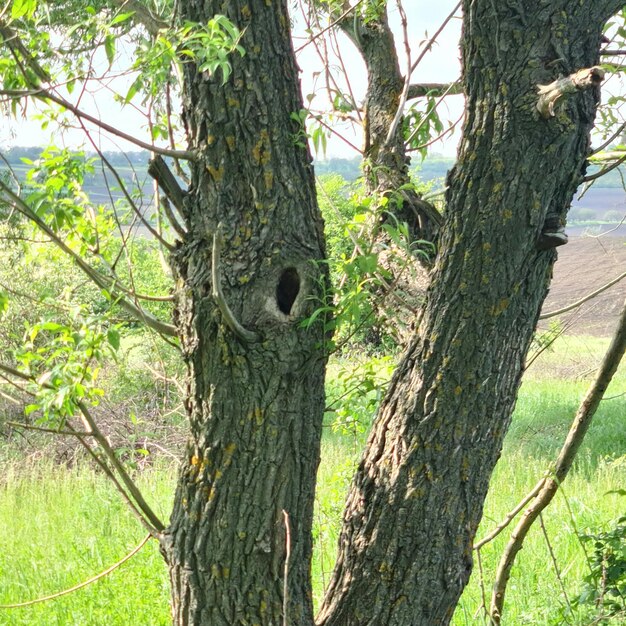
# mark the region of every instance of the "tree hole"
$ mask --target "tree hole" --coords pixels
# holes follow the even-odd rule
[[[276,298],[279,310],[286,315],[290,315],[294,303],[298,295],[300,288],[300,279],[296,268],[286,268],[280,276],[276,290]]]

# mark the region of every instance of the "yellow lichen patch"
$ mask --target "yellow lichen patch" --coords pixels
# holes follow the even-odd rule
[[[492,307],[491,315],[498,316],[508,308],[509,304],[509,298],[502,298],[497,304]]]
[[[255,162],[260,165],[265,165],[270,162],[269,135],[267,130],[263,129],[260,134],[259,140],[256,143],[252,150],[252,156]]]
[[[505,82],[502,82],[500,87],[500,91],[502,95],[506,97],[508,94],[508,88]]]
[[[201,460],[199,456],[193,455],[190,462],[192,466],[196,466],[200,464],[201,462]]]
[[[222,179],[224,174],[224,169],[221,165],[219,168],[215,168],[215,167],[211,165],[207,165],[207,170],[215,181],[219,183]]]
[[[223,567],[222,570],[222,576],[224,579],[228,579],[230,575],[230,568],[226,567]]]
[[[488,275],[483,274],[482,276],[481,274],[481,281],[483,285],[487,285],[490,283],[490,279]]]
[[[502,214],[505,221],[509,221],[512,217],[513,215],[511,210],[509,209],[505,209]]]
[[[228,147],[231,151],[234,150],[235,146],[235,137],[230,135],[225,138]]]
[[[454,390],[454,394],[457,396],[461,394],[463,390],[462,387],[457,385]]]
[[[250,19],[251,15],[251,11],[248,5],[244,5],[241,9],[241,13],[242,17],[246,19]]]
[[[274,175],[272,170],[267,169],[264,173],[264,180],[266,189],[270,190],[273,186],[273,183]]]
[[[216,141],[216,137],[212,135],[208,135],[207,138],[206,142],[208,146],[212,146],[215,142]]]
[[[227,99],[227,103],[229,107],[234,108],[238,108],[240,107],[240,103],[238,99],[232,97],[228,97]]]
[[[496,182],[493,187],[492,192],[494,195],[498,195],[501,193],[503,188],[503,184],[499,182]]]
[[[489,242],[485,242],[482,247],[482,248],[484,252],[488,252],[490,251],[492,246],[491,245]]]
[[[502,159],[498,158],[496,158],[495,160],[494,158],[492,165],[493,165],[493,169],[498,172],[502,172],[504,169],[504,163]]]
[[[467,482],[469,478],[470,470],[470,465],[468,460],[467,457],[464,457],[462,462],[461,469],[461,478],[463,482]]]
[[[244,540],[246,539],[247,535],[248,534],[244,531],[239,531],[238,534],[237,533],[239,539],[243,541]]]
[[[258,426],[262,425],[264,421],[264,416],[263,412],[259,407],[255,407],[254,412],[254,418]]]
[[[239,277],[238,281],[240,285],[242,285],[246,284],[250,281],[250,277],[246,275]]]

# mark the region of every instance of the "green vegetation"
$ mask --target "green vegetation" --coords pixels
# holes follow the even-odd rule
[[[5,531],[0,539],[0,604],[28,600],[73,586],[116,562],[142,539],[143,531],[104,476],[83,461],[70,468],[54,466],[54,460],[45,454],[3,462],[0,504],[0,525]],[[494,475],[479,538],[494,528],[546,471],[566,433],[573,413],[589,382],[553,377],[558,362],[580,369],[580,354],[593,367],[606,344],[605,340],[563,337],[533,365],[521,392],[503,455]],[[544,517],[547,533],[571,605],[585,588],[584,578],[590,572],[579,534],[608,531],[624,511],[624,498],[612,492],[624,488],[626,436],[622,425],[626,399],[622,394],[626,383],[626,368],[622,368],[612,385],[591,430],[574,472]],[[315,593],[318,601],[332,569],[341,512],[350,477],[363,445],[377,397],[391,370],[387,359],[361,359],[361,365],[349,376],[344,359],[334,360],[328,387],[329,398],[315,519]],[[138,555],[104,579],[70,595],[32,607],[1,611],[0,622],[7,625],[38,624],[43,626],[79,624],[86,626],[168,623],[168,585],[166,568],[151,542]],[[513,575],[507,609],[510,624],[556,625],[561,622],[566,601],[553,568],[545,538],[539,526],[533,530]],[[164,519],[169,511],[176,472],[176,464],[162,459],[135,475]],[[456,613],[454,625],[483,623],[475,616],[481,601],[478,567]],[[506,532],[481,551],[487,589],[502,546],[508,536]],[[588,624],[595,610],[594,605],[579,605],[568,624]],[[358,394],[344,395],[358,381],[369,381],[360,385]],[[135,380],[133,394],[140,388]]]
[[[93,373],[94,398],[104,393],[103,404],[94,410],[106,435],[164,520],[171,509],[177,466],[171,457],[181,451],[185,428],[179,384],[182,372],[175,348],[157,341],[88,281],[57,249],[18,224],[7,224],[1,234],[11,240],[2,248],[0,268],[0,290],[9,300],[0,331],[0,344],[15,365],[57,367],[96,327],[110,345],[109,355],[102,354],[100,371],[92,370],[91,353],[80,370]],[[23,410],[0,396],[0,528],[0,605],[22,602],[72,587],[114,564],[141,540],[144,532],[106,477],[94,468],[73,440],[28,432],[18,436],[5,422],[24,419]],[[362,224],[373,218],[367,199],[360,198],[358,184],[349,185],[337,174],[320,177],[320,200],[326,223],[330,268],[337,285],[346,274],[335,315],[345,326],[336,336],[354,338],[332,357],[327,385],[328,396],[315,518],[314,594],[318,603],[332,570],[345,495],[375,411],[393,370],[393,350],[374,356],[361,339],[368,322],[366,287],[375,287],[374,275],[382,270],[368,240],[359,241],[365,252],[353,257],[353,237],[359,238]],[[609,390],[573,471],[559,496],[544,516],[550,548],[539,526],[532,531],[513,576],[507,603],[508,623],[554,626],[567,617],[569,624],[587,624],[598,615],[598,568],[602,568],[603,550],[593,562],[581,538],[584,534],[623,549],[624,539],[616,523],[626,504],[617,491],[624,489],[626,437],[622,424],[625,402],[626,367],[622,369]],[[479,538],[494,528],[548,469],[569,428],[569,423],[609,340],[563,336],[541,354],[528,369],[501,460],[494,475]],[[32,607],[0,610],[0,623],[10,626],[169,624],[167,570],[154,542],[149,542],[139,554],[103,579],[76,592]],[[121,258],[116,268],[118,276],[144,294],[168,294],[171,284],[154,241],[140,237],[130,238],[126,245],[104,228],[110,215],[100,213],[102,260]],[[456,626],[482,623],[480,571],[477,567],[455,615]],[[480,551],[487,592],[507,533]],[[146,309],[167,319],[171,303],[147,301]],[[385,229],[391,240],[402,246],[403,225]],[[550,549],[555,556],[565,593],[551,563]],[[43,425],[40,410],[27,418]]]

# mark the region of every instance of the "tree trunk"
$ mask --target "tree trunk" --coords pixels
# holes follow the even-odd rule
[[[464,1],[463,61],[467,111],[458,163],[450,175],[446,217],[435,271],[417,336],[409,346],[391,382],[349,494],[340,540],[339,557],[318,622],[324,626],[395,626],[448,624],[472,569],[472,543],[481,515],[491,472],[499,456],[517,394],[524,361],[556,256],[553,250],[539,250],[537,245],[546,217],[563,219],[584,170],[598,94],[594,87],[558,102],[554,117],[544,118],[537,112],[537,87],[597,62],[603,23],[622,4],[616,0],[574,4],[564,0],[524,5],[516,0]]]
[[[312,510],[324,404],[324,327],[320,322],[305,330],[301,322],[323,303],[327,280],[324,265],[323,226],[316,202],[311,160],[297,120],[302,106],[285,2],[189,0],[179,3],[181,20],[205,22],[215,14],[223,13],[242,30],[245,55],[231,54],[232,76],[222,85],[223,76],[201,74],[192,63],[185,65],[184,115],[190,146],[203,156],[192,168],[192,185],[184,203],[188,236],[174,255],[177,303],[176,319],[188,372],[188,409],[191,437],[178,482],[173,512],[162,550],[170,568],[175,625],[277,625],[283,617],[285,561],[289,549],[287,596],[288,624],[313,624],[310,575]],[[219,255],[220,236],[212,246],[219,223],[224,242]],[[290,530],[288,543],[283,510],[288,516]]]

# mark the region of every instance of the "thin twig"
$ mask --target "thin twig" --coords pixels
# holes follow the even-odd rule
[[[544,313],[539,316],[539,320],[547,319],[561,315],[579,307],[586,302],[594,298],[625,278],[626,278],[626,271],[599,288],[575,302],[560,309]]]
[[[570,614],[572,614],[572,608],[561,574],[556,557],[549,538],[542,514],[540,512],[539,517],[540,525],[556,575],[558,581]]]
[[[291,550],[291,539],[289,517],[287,511],[283,509],[282,511],[283,515],[286,535],[285,538],[285,556],[284,569],[283,592],[283,626],[289,626],[288,614],[289,604],[289,591],[288,584],[289,566]]]
[[[0,605],[0,609],[12,609],[30,606],[58,598],[76,591],[85,587],[105,577],[129,560],[139,552],[152,536],[151,534],[147,534],[135,548],[120,560],[102,572],[91,578],[70,588],[47,596],[24,602],[6,605]]]

